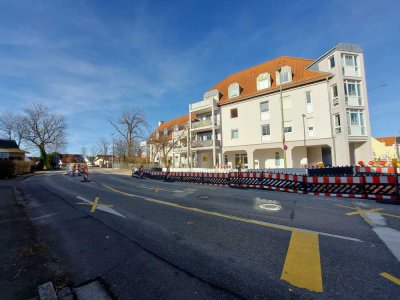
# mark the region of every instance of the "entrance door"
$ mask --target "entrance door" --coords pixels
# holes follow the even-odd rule
[[[325,147],[323,147],[322,150],[322,159],[325,167],[329,166],[330,168],[332,165],[332,161],[331,148]]]

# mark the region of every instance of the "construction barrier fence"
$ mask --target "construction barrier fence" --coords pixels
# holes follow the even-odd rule
[[[187,172],[170,172],[152,171],[146,170],[144,173],[146,177],[153,179],[211,185],[216,186],[228,186],[234,188],[247,188],[262,189],[314,195],[320,196],[371,199],[383,200],[384,199],[400,203],[399,197],[399,179],[397,174],[384,174],[373,173],[360,174],[353,176],[313,176],[260,172],[239,172],[217,173]]]

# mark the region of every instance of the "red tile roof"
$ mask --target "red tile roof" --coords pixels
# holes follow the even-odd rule
[[[224,79],[210,89],[210,90],[218,89],[222,95],[218,104],[225,104],[240,101],[257,95],[266,94],[279,90],[279,85],[276,84],[276,71],[279,67],[290,66],[292,71],[292,82],[284,84],[282,84],[282,89],[286,89],[292,87],[322,80],[333,76],[333,74],[306,69],[314,60],[286,56],[282,56],[269,61],[265,62],[233,74]],[[257,91],[257,76],[266,72],[270,73],[271,79],[271,87],[263,90]],[[228,96],[228,89],[229,85],[236,82],[239,84],[241,88],[240,96],[229,99]]]
[[[391,146],[395,144],[396,138],[395,136],[391,136],[393,137],[378,137],[375,139],[385,144],[385,146]],[[397,142],[400,143],[400,137],[397,137],[397,138]]]
[[[153,133],[152,136],[158,131],[162,134],[163,134],[164,129],[168,128],[168,138],[171,139],[172,139],[172,130],[175,125],[183,125],[189,122],[189,114],[187,114],[182,116],[181,116],[171,120],[163,122]],[[192,114],[192,119],[196,118],[195,117],[195,115],[193,112]]]

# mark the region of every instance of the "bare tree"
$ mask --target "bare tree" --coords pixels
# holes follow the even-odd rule
[[[143,139],[148,131],[148,124],[145,117],[144,113],[139,107],[134,107],[129,111],[123,112],[120,118],[116,121],[109,121],[124,140],[127,148],[127,157],[129,158],[134,156],[135,151],[135,144],[137,144],[140,139]]]
[[[98,153],[99,151],[100,155],[104,155],[106,156],[108,155],[109,147],[109,141],[105,138],[101,138],[98,143]]]
[[[127,161],[127,147],[126,142],[125,140],[121,138],[122,139],[116,139],[114,142],[114,146],[115,154],[118,158],[119,162],[121,162],[121,160],[125,162]]]
[[[35,146],[39,149],[41,156],[41,161],[46,169],[48,165],[47,156],[47,152],[58,150],[66,145],[66,122],[64,116],[50,113],[47,106],[43,104],[33,104],[24,110],[25,114],[22,119],[23,140]]]
[[[148,144],[151,149],[150,154],[153,162],[158,154],[164,164],[168,162],[168,155],[172,150],[172,149],[176,148],[181,141],[183,137],[187,134],[188,128],[188,124],[181,124],[178,128],[171,126],[167,128],[164,128],[162,132],[156,131],[152,134],[148,140]],[[182,144],[186,147],[186,139]],[[172,133],[175,129],[175,135],[173,138]]]
[[[19,147],[23,138],[23,131],[22,116],[15,114],[11,112],[7,112],[0,115],[0,131],[1,131],[6,134],[7,138],[11,140],[15,140],[18,146]]]

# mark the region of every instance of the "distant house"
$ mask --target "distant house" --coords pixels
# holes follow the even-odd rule
[[[375,161],[376,160],[390,161],[393,157],[399,159],[400,155],[400,137],[392,136],[388,137],[380,137],[372,138],[372,147]]]
[[[70,163],[75,163],[84,162],[83,156],[80,154],[60,154],[60,156],[61,164],[64,166]]]
[[[104,167],[108,168],[112,166],[113,155],[96,155],[95,159],[94,160],[94,164],[95,166]]]
[[[16,140],[12,140],[0,139],[0,160],[25,160],[25,154],[29,152],[20,149],[15,141]]]

